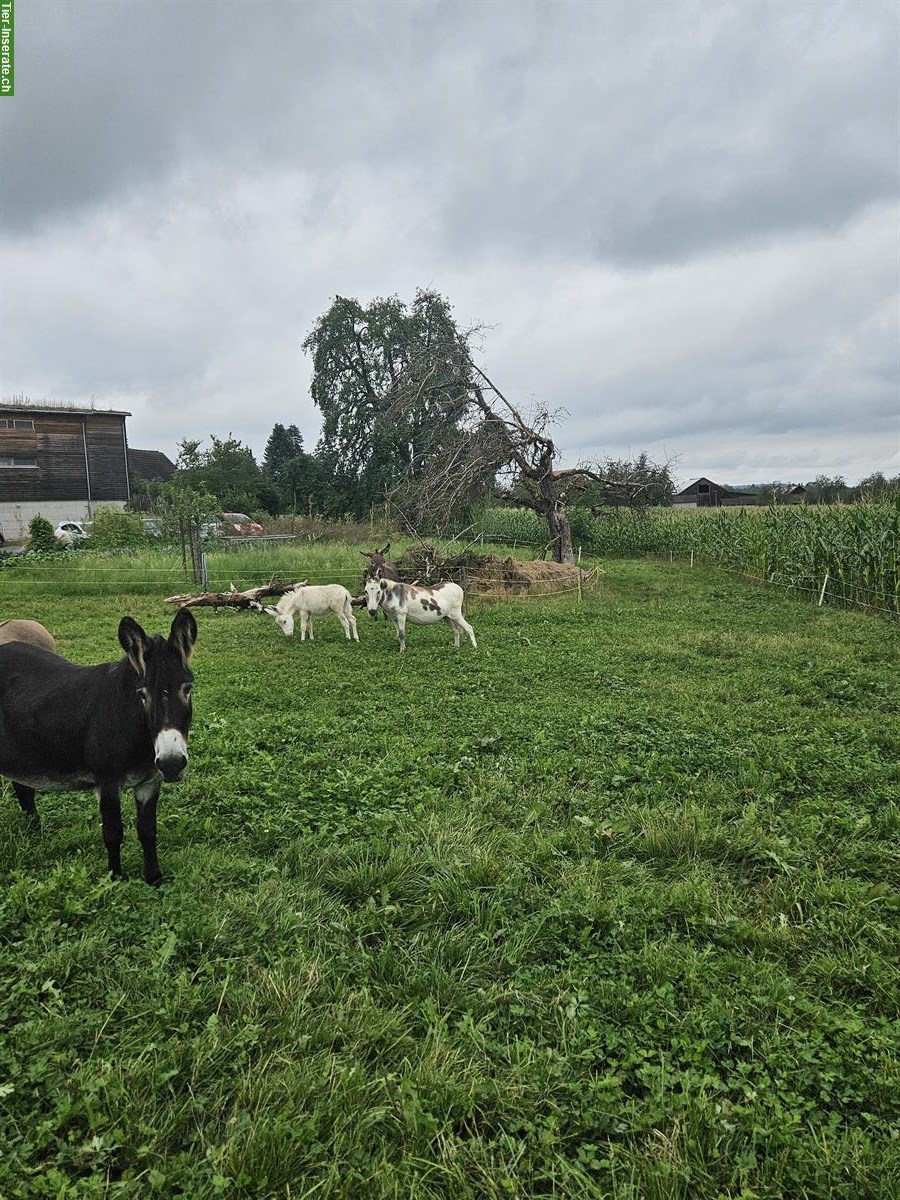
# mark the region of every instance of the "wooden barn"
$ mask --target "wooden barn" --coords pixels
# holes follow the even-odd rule
[[[123,508],[130,500],[126,419],[130,413],[83,408],[16,403],[0,403],[0,530],[8,540],[27,536],[29,521],[38,513],[55,525],[61,521],[90,519],[96,504]]]
[[[689,507],[709,507],[755,505],[758,499],[754,493],[735,491],[702,476],[674,495],[672,500],[673,504]]]
[[[177,469],[175,464],[161,451],[128,448],[128,461],[131,495],[130,507],[135,511],[144,512],[152,511],[151,492],[151,485],[158,482],[167,482],[172,479]]]

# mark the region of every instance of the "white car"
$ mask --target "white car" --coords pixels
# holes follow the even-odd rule
[[[58,524],[54,532],[57,539],[67,546],[72,546],[79,541],[86,539],[89,535],[88,531],[82,523],[74,521],[63,521]]]

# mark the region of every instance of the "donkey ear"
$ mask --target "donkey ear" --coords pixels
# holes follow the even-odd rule
[[[372,552],[362,551],[360,551],[360,554],[371,559],[372,557]]]
[[[176,615],[172,624],[168,641],[169,646],[181,656],[183,662],[187,663],[191,655],[192,649],[197,636],[197,627],[195,619],[189,609],[181,608]]]
[[[145,657],[148,645],[148,639],[146,633],[138,623],[127,615],[120,622],[118,633],[119,642],[126,654],[131,665],[139,676],[143,676],[146,671],[146,664]]]
[[[280,614],[279,613],[276,607],[269,605],[264,607],[262,611],[271,616],[276,617]]]
[[[379,553],[383,556],[387,554],[390,549],[391,544],[387,543],[384,547]]]

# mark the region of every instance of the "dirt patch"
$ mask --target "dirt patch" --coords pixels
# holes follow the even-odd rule
[[[509,557],[469,554],[456,558],[441,560],[432,546],[414,548],[397,564],[403,578],[409,581],[416,579],[422,584],[448,578],[459,582],[467,591],[477,595],[504,595],[520,593],[547,594],[567,589],[577,589],[580,574],[583,581],[588,573],[575,566],[548,561],[524,561]]]

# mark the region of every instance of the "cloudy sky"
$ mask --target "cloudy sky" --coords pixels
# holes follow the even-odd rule
[[[894,0],[589,0],[390,0],[20,0],[16,7],[16,96],[0,100],[0,392],[129,409],[130,444],[174,453],[178,439],[232,432],[260,452],[275,421],[297,422],[311,446],[319,433],[301,341],[336,293],[361,300],[433,286],[451,299],[460,324],[486,323],[483,365],[509,397],[568,411],[556,434],[566,462],[649,449],[657,458],[676,456],[683,481],[703,473],[730,483],[900,470],[900,116],[900,10]]]

